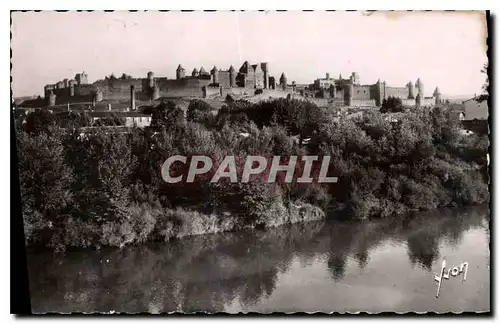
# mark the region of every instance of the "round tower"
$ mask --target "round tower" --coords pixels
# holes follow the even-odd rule
[[[424,97],[424,86],[420,78],[418,78],[415,84],[415,85],[418,95],[419,93],[422,100]]]
[[[135,87],[136,86],[132,85],[130,87],[130,110],[133,111],[135,110],[136,106],[136,104],[135,99],[136,101],[135,94]]]
[[[100,102],[103,101],[103,95],[102,91],[101,91],[98,89],[95,94],[95,100],[96,102]]]
[[[376,104],[377,106],[381,106],[385,97],[385,82],[381,82],[380,79],[378,79],[376,85]]]
[[[185,69],[179,64],[177,69],[176,72],[176,79],[183,79],[185,76]]]
[[[354,86],[353,82],[353,78],[351,75],[351,81],[348,88],[348,97],[347,104],[348,106],[352,106],[353,104]]]
[[[236,73],[234,67],[231,65],[229,69],[230,81],[230,87],[235,87],[236,85]]]
[[[160,93],[159,88],[156,84],[154,87],[152,99],[155,100],[159,99],[160,97]]]
[[[433,95],[435,99],[435,103],[437,104],[441,104],[442,102],[442,95],[439,88],[437,87],[436,87],[433,93]]]
[[[414,99],[415,94],[414,93],[414,86],[412,82],[410,80],[407,85],[408,91],[408,99]]]
[[[261,68],[263,72],[264,84],[264,89],[268,89],[270,88],[269,79],[269,67],[268,62],[262,62],[261,64]]]
[[[54,87],[51,85],[45,85],[44,90],[44,96],[47,97],[49,96],[51,89],[52,91]]]
[[[418,93],[415,99],[416,108],[417,107],[421,107],[421,103],[422,97],[420,94],[421,93]]]
[[[216,66],[214,66],[210,73],[211,73],[212,79],[212,83],[214,84],[218,84],[219,82],[219,74],[217,69]]]
[[[335,83],[332,83],[330,86],[329,90],[330,94],[330,96],[331,98],[335,98],[336,96],[336,88]]]
[[[280,85],[282,89],[282,90],[286,90],[287,86],[287,78],[285,74],[283,72],[280,78]]]
[[[52,92],[54,91],[50,90],[49,97],[48,106],[55,106],[56,102],[56,95]]]
[[[192,72],[192,76],[194,77],[198,77],[199,75],[199,73],[197,69],[195,67]]]
[[[149,88],[152,89],[153,89],[154,85],[154,73],[151,71],[147,73],[148,85]]]
[[[351,80],[353,84],[358,85],[360,84],[360,77],[358,72],[352,72],[352,76],[351,74],[352,79]]]

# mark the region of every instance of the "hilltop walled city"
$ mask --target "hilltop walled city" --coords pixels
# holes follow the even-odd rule
[[[88,75],[84,72],[76,74],[73,79],[65,79],[53,84],[47,84],[44,88],[44,98],[37,99],[36,106],[53,106],[87,102],[93,104],[119,102],[125,100],[130,100],[130,109],[135,110],[135,101],[154,101],[164,98],[179,98],[183,97],[198,98],[225,98],[228,93],[237,96],[253,96],[256,90],[261,89],[265,97],[278,97],[289,94],[295,97],[314,101],[323,105],[330,105],[338,107],[380,107],[384,99],[391,97],[400,98],[404,106],[430,106],[440,103],[442,99],[440,91],[437,86],[431,96],[425,97],[423,82],[418,78],[414,85],[410,80],[405,86],[399,87],[390,86],[384,81],[379,80],[374,84],[361,84],[359,73],[353,72],[347,79],[340,75],[336,78],[331,77],[328,72],[324,78],[317,78],[313,83],[306,85],[300,85],[289,81],[285,73],[281,73],[279,78],[271,75],[269,63],[265,62],[252,65],[246,60],[237,71],[232,65],[226,70],[214,67],[209,72],[203,68],[194,68],[191,73],[187,73],[185,68],[179,64],[176,70],[176,78],[158,77],[152,72],[148,72],[146,78],[135,78],[125,75],[119,78],[112,76],[92,83],[88,82]]]

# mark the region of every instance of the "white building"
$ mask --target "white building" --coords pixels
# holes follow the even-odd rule
[[[464,120],[475,120],[473,119],[483,120],[488,119],[488,95],[481,95],[467,100],[463,102],[465,109],[465,113]]]
[[[141,128],[149,126],[152,118],[151,115],[145,114],[135,111],[100,111],[96,112],[89,112],[90,117],[91,117],[93,122],[94,122],[102,118],[113,118],[111,117],[123,119],[125,122],[124,126],[129,127],[137,127]]]

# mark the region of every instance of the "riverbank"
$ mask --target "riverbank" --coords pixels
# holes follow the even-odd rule
[[[82,249],[56,255],[48,251],[27,254],[32,308],[34,313],[55,312],[121,312],[126,313],[151,312],[243,312],[302,311],[306,312],[409,311],[489,311],[489,210],[487,205],[479,206],[438,210],[416,214],[409,219],[388,218],[369,221],[347,221],[323,220],[278,227],[268,230],[243,230],[238,232],[198,235],[166,243],[161,242],[116,248],[104,248],[98,251]],[[433,279],[433,273],[439,273],[443,256],[450,267],[468,261],[470,268],[465,282],[451,278],[444,283],[439,298],[435,298],[437,284]]]
[[[309,102],[283,99],[257,103],[234,101],[213,116],[211,107],[200,101],[191,101],[186,118],[174,103],[161,104],[153,114],[152,127],[145,129],[131,129],[129,133],[114,133],[104,126],[82,134],[78,127],[62,130],[49,112],[37,111],[28,116],[25,124],[19,122],[16,129],[23,214],[27,246],[46,247],[58,251],[81,247],[97,248],[107,246],[118,247],[213,232],[270,227],[322,218],[343,206],[341,217],[351,219],[397,218],[409,211],[478,204],[489,201],[488,183],[489,179],[487,157],[489,142],[487,135],[463,134],[458,118],[446,108],[423,109],[393,115],[372,111],[356,118],[339,118]],[[278,181],[273,183],[261,178],[251,179],[247,183],[224,181],[213,183],[201,177],[190,183],[167,183],[162,179],[161,168],[166,159],[175,155],[187,156],[204,155],[219,157],[232,156],[243,160],[248,156],[330,156],[328,176],[339,178],[336,183],[305,183]],[[309,139],[305,145],[300,139]]]

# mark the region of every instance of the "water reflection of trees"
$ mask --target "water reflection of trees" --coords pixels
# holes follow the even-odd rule
[[[318,222],[278,228],[267,231],[255,231],[251,233],[228,233],[195,237],[175,242],[115,250],[76,252],[55,258],[51,255],[33,255],[29,257],[30,284],[33,308],[38,312],[52,311],[57,312],[105,312],[111,310],[130,313],[141,312],[199,311],[214,312],[224,311],[226,307],[236,301],[248,307],[271,295],[275,289],[280,272],[287,272],[294,258],[306,264],[318,257],[326,259],[326,265],[334,281],[341,281],[345,273],[348,258],[354,259],[361,270],[369,261],[371,251],[388,240],[406,243],[409,260],[425,269],[430,269],[439,256],[439,242],[444,239],[451,244],[460,244],[463,232],[473,227],[481,226],[485,210],[476,208],[457,211],[447,210],[426,214],[407,220],[386,220],[361,223]]]
[[[464,232],[472,228],[481,226],[482,219],[489,212],[482,206],[459,209],[444,209],[437,211],[420,214],[401,229],[402,233],[407,233],[407,241],[408,255],[410,260],[413,265],[417,264],[426,270],[431,271],[432,265],[439,257],[439,245],[441,240],[445,240],[450,245],[454,247],[459,245],[462,241]]]

